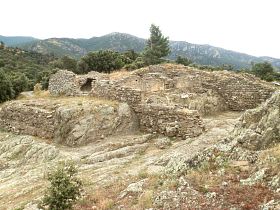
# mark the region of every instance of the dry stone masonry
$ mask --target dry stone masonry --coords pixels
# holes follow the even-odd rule
[[[70,146],[84,145],[91,142],[96,142],[101,140],[107,136],[118,134],[123,134],[132,132],[136,130],[138,125],[134,114],[128,105],[124,103],[114,103],[106,101],[87,100],[83,100],[76,97],[62,100],[57,99],[25,100],[9,102],[5,103],[0,110],[0,127],[19,134],[26,134],[54,140],[57,143],[64,144]]]
[[[183,107],[170,106],[154,105],[153,104],[149,105],[145,105],[141,104],[136,110],[138,114],[140,121],[140,129],[150,132],[155,132],[171,137],[179,137],[184,139],[190,137],[194,137],[199,135],[203,132],[204,128],[201,117],[197,111],[188,109]]]
[[[44,138],[52,138],[55,129],[54,124],[54,107],[51,103],[47,108],[41,105],[40,106],[40,101],[28,101],[28,103],[18,103],[17,101],[13,101],[5,104],[0,110],[0,127],[4,128],[15,133],[22,134],[27,134]]]
[[[71,72],[63,70],[58,72],[50,78],[49,88],[51,95],[87,95],[99,98],[128,103],[137,115],[142,130],[151,132],[155,132],[170,136],[184,137],[191,136],[198,136],[203,130],[203,123],[200,116],[209,115],[228,110],[239,111],[254,108],[259,104],[267,99],[276,90],[273,86],[249,74],[239,74],[227,71],[219,71],[215,72],[203,71],[188,67],[177,65],[166,64],[146,67],[135,71],[116,79],[110,79],[109,75],[95,72],[91,72],[86,75],[76,75]]]

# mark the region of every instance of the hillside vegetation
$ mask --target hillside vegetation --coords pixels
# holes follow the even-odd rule
[[[1,78],[0,85],[3,86],[0,91],[1,92],[1,101],[12,99],[17,96],[21,92],[27,90],[33,90],[34,85],[39,82],[41,82],[43,86],[47,86],[48,80],[48,76],[54,72],[53,68],[50,64],[56,59],[53,55],[45,55],[35,52],[31,52],[27,51],[17,48],[13,48],[7,47],[2,44],[0,46],[0,76]],[[3,96],[2,92],[6,93],[6,97],[2,97]]]
[[[37,40],[27,43],[16,45],[19,47],[28,50],[44,53],[53,53],[58,56],[68,55],[75,58],[79,58],[91,51],[107,50],[108,49],[122,52],[130,49],[140,53],[145,47],[146,40],[129,34],[115,32],[115,33],[108,34],[100,37],[93,37],[89,39],[54,38],[43,40]],[[268,61],[275,67],[280,68],[280,59],[268,57],[257,57],[246,54],[228,50],[208,45],[202,45],[194,44],[183,41],[170,41],[171,54],[167,57],[174,60],[178,56],[187,57],[197,64],[206,65],[220,66],[224,64],[231,64],[235,69],[246,68],[250,67],[251,62],[263,62]]]

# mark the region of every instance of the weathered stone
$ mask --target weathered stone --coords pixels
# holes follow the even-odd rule
[[[201,115],[208,115],[227,110],[243,110],[254,107],[269,97],[275,88],[249,74],[237,74],[226,71],[212,72],[203,71],[177,65],[171,65],[170,64],[151,66],[137,70],[120,78],[111,79],[108,75],[92,72],[86,75],[76,75],[71,72],[65,71],[60,71],[51,77],[49,87],[51,95],[58,95],[62,94],[69,95],[90,95],[95,97],[124,102],[130,105],[133,110],[137,112],[140,120],[140,125],[143,130],[150,132],[157,132],[169,136],[176,136],[182,138],[190,137],[200,135],[203,130],[203,122],[199,119]],[[189,114],[182,113],[187,109],[192,110],[197,110],[197,113],[189,111]]]
[[[272,146],[275,144],[280,142],[280,92],[275,92],[272,97],[263,104],[256,109],[248,110],[243,114],[239,122],[236,126],[232,134],[231,139],[236,139],[237,141],[242,147],[253,150],[258,150],[267,148]]]
[[[155,132],[171,137],[178,137],[182,138],[198,136],[203,132],[204,126],[201,118],[197,111],[191,110],[186,109],[188,108],[172,106],[157,105],[149,104],[151,105],[143,104],[139,105],[139,107],[135,108],[135,110],[139,117],[140,121],[140,128],[145,131],[151,132]]]
[[[171,140],[167,137],[162,137],[164,138],[160,138],[156,139],[154,144],[156,144],[154,145],[160,149],[164,149],[170,146],[171,146]]]
[[[119,196],[120,199],[124,198],[124,197],[130,193],[139,193],[143,191],[143,186],[146,180],[147,179],[142,179],[144,180],[141,180],[138,182],[130,184],[124,191],[123,190]]]
[[[27,134],[55,140],[55,142],[71,146],[82,145],[102,139],[109,135],[122,133],[123,134],[133,131],[137,128],[137,120],[135,115],[127,104],[107,102],[98,103],[91,99],[87,100],[76,98],[77,103],[71,101],[75,99],[68,99],[61,102],[57,99],[50,100],[49,99],[18,101],[9,102],[4,105],[0,111],[0,126],[10,131],[21,134]]]

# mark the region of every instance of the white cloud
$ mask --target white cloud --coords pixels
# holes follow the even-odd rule
[[[171,40],[183,40],[193,43],[208,44],[233,50],[255,55],[266,55],[280,58],[280,32],[278,28],[280,1],[276,0],[164,0],[64,0],[2,0],[0,17],[1,21],[0,29],[0,34],[5,35],[26,35],[40,38],[59,37],[88,38],[94,36],[98,36],[117,31],[128,33],[145,38],[149,37],[149,27],[152,22],[159,26],[164,34],[169,36]]]

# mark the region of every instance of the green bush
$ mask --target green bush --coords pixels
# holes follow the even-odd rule
[[[3,70],[0,69],[0,103],[14,98],[14,92],[12,84],[10,78],[5,74]]]
[[[185,66],[189,66],[192,62],[191,60],[185,57],[178,56],[176,60],[177,65],[178,64],[181,64]]]
[[[135,61],[131,63],[124,66],[125,69],[129,70],[133,70],[141,68],[146,66],[146,65],[142,57],[137,57]]]
[[[109,73],[114,70],[116,70],[122,68],[125,64],[123,56],[119,53],[111,50],[100,50],[102,51],[92,52],[88,53],[86,56],[82,57],[79,63],[78,64],[78,72],[81,73],[86,73],[90,71],[95,71]]]
[[[82,185],[81,181],[76,177],[77,172],[77,168],[71,163],[62,163],[57,166],[56,170],[48,174],[48,179],[51,184],[46,193],[43,199],[43,207],[47,207],[47,209],[52,210],[63,210],[72,209],[73,205],[78,199],[81,195]]]
[[[274,79],[273,75],[274,71],[273,67],[270,63],[266,62],[262,62],[264,63],[259,63],[253,64],[251,69],[252,73],[264,80],[269,81],[273,81]]]

